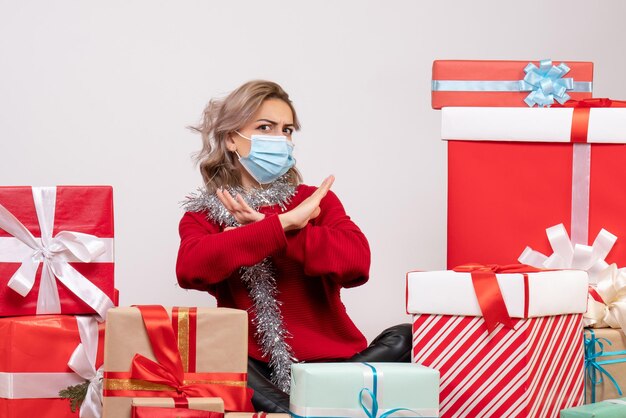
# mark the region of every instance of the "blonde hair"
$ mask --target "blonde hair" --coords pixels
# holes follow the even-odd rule
[[[283,101],[292,109],[294,129],[299,130],[300,126],[295,110],[289,96],[277,83],[263,80],[253,80],[242,85],[224,98],[210,100],[204,110],[201,123],[196,126],[188,127],[201,134],[202,142],[202,148],[194,156],[195,161],[199,166],[207,192],[212,193],[218,188],[226,186],[241,186],[241,174],[236,165],[236,156],[234,152],[228,150],[227,145],[228,136],[248,123],[266,99],[279,99]],[[295,186],[302,182],[301,175],[294,166],[285,175],[289,183]]]

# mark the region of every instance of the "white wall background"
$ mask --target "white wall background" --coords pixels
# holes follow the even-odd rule
[[[404,312],[404,275],[409,269],[440,269],[445,267],[446,207],[446,149],[439,137],[439,112],[430,109],[430,72],[433,59],[541,59],[590,60],[596,63],[595,96],[626,99],[623,19],[626,14],[626,3],[619,1],[441,1],[287,1],[158,1],[0,0],[0,185],[111,184],[115,188],[117,280],[122,304],[215,305],[208,294],[177,288],[174,270],[178,241],[179,201],[201,183],[189,155],[199,147],[199,138],[184,128],[197,121],[208,98],[226,93],[249,79],[264,78],[280,82],[293,98],[304,126],[297,138],[296,158],[307,183],[315,185],[331,172],[338,178],[333,189],[370,241],[373,257],[370,283],[343,293],[349,313],[370,340],[385,327],[409,319]]]

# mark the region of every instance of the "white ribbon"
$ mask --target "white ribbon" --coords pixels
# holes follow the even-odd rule
[[[626,269],[618,269],[616,264],[612,264],[600,274],[598,282],[594,288],[596,293],[601,297],[602,301],[598,301],[590,294],[588,298],[588,308],[583,321],[585,326],[591,326],[597,328],[609,327],[614,328],[620,328],[626,331]]]
[[[96,360],[98,345],[98,325],[95,319],[89,316],[80,316],[76,318],[81,342],[77,347],[70,358],[68,365],[75,373],[89,383],[86,396],[82,403],[80,410],[80,418],[98,418],[101,416],[102,404],[102,391],[103,387],[102,380],[103,375],[102,368],[96,370]]]
[[[84,382],[82,378],[74,373],[10,373],[2,372],[0,375],[0,398],[8,399],[59,398],[59,391],[71,386],[77,385]]]
[[[590,195],[590,177],[591,155],[591,144],[585,143],[573,143],[572,168],[572,182],[571,217],[571,239],[574,244],[588,244],[588,235]]]
[[[59,398],[59,392],[67,387],[77,385],[89,381],[87,394],[80,408],[80,418],[100,418],[102,407],[102,368],[95,370],[98,345],[98,324],[93,316],[77,316],[76,318],[81,342],[74,351],[67,364],[76,373],[0,373],[0,398],[13,399]]]
[[[527,246],[518,259],[520,263],[530,265],[537,268],[556,269],[568,269],[583,270],[588,272],[590,283],[593,284],[597,283],[599,278],[608,267],[605,259],[617,239],[617,237],[604,229],[600,231],[592,246],[577,244],[573,245],[563,224],[560,224],[546,229],[547,236],[554,253],[548,257],[543,254]]]
[[[110,298],[100,289],[70,265],[67,261],[76,260],[86,263],[93,262],[106,252],[107,248],[103,240],[93,235],[69,231],[61,231],[54,238],[52,235],[54,223],[56,200],[56,187],[41,188],[33,187],[32,190],[34,203],[41,232],[41,239],[36,239],[28,229],[11,213],[4,206],[0,205],[0,227],[31,249],[30,254],[21,260],[21,265],[9,281],[8,286],[22,296],[26,296],[31,290],[34,284],[39,264],[43,262],[36,312],[40,314],[62,312],[55,277],[60,281],[73,293],[97,312],[100,320],[104,320],[106,311],[114,305]],[[15,245],[9,244],[15,249]]]

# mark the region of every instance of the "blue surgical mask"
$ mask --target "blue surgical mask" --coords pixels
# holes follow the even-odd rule
[[[240,136],[251,141],[251,147],[250,152],[247,157],[242,157],[237,153],[240,162],[253,178],[261,184],[271,183],[287,172],[295,164],[295,160],[292,155],[294,144],[284,136],[254,135],[249,138],[235,131]]]

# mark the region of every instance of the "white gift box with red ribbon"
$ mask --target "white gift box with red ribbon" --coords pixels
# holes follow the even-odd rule
[[[536,271],[528,266],[467,265],[457,267],[460,271],[408,272],[407,277],[407,312],[413,314],[413,362],[438,370],[441,376],[440,395],[440,417],[476,416],[487,417],[520,416],[531,417],[556,416],[561,409],[580,405],[583,401],[583,372],[582,315],[586,310],[588,281],[587,272],[578,270],[560,271]],[[495,293],[500,293],[504,302],[505,313],[509,318],[489,320],[487,310]],[[492,273],[486,295],[479,295],[481,274]],[[501,270],[506,271],[527,270],[519,273],[495,273]]]

